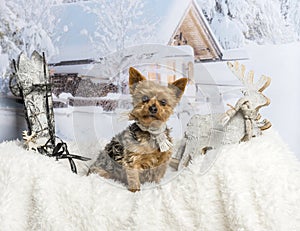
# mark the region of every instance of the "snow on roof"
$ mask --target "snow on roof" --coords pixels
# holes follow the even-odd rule
[[[235,48],[237,49],[233,49],[223,50],[223,55],[222,59],[225,61],[226,60],[234,60],[249,59],[249,56],[246,50],[242,48]]]
[[[57,30],[55,34],[60,34],[59,39],[56,43],[59,50],[59,54],[51,58],[50,62],[58,62],[64,60],[69,60],[93,58],[98,58],[108,55],[104,53],[96,50],[88,36],[93,34],[96,30],[97,16],[84,10],[82,6],[84,4],[88,5],[93,4],[99,5],[97,3],[93,3],[86,1],[88,2],[72,3],[64,4],[53,7],[53,10],[59,19],[57,26]],[[201,18],[205,23],[206,28],[212,36],[216,43],[216,46],[221,49],[212,32],[207,21],[203,15],[201,10],[194,0],[188,0],[184,1],[180,0],[166,0],[162,1],[158,0],[144,0],[143,3],[144,4],[142,17],[151,22],[157,22],[154,31],[151,32],[152,37],[140,42],[140,44],[147,43],[157,43],[167,45],[172,38],[174,33],[187,13],[191,5],[194,4]],[[136,43],[130,45],[137,45]]]
[[[166,8],[162,15],[159,15],[160,21],[158,28],[158,33],[160,42],[164,44],[168,44],[170,39],[171,39],[173,34],[177,27],[179,23],[184,17],[187,12],[187,10],[190,5],[192,1],[188,0],[184,1],[180,0],[167,0],[168,4],[164,4]]]
[[[241,87],[242,85],[240,81],[237,78],[230,70],[227,66],[226,62],[212,62],[210,63],[204,63],[206,64],[196,63],[195,66],[195,82],[199,84],[208,85],[230,86],[231,87]]]
[[[196,1],[193,0],[193,3],[200,16],[203,20],[203,22],[206,26],[206,28],[207,30],[214,40],[215,44],[219,50],[223,53],[223,50],[221,45],[215,35],[211,28],[202,11],[201,8]]]
[[[168,46],[157,44],[145,44],[143,45],[133,46],[125,49],[121,55],[118,53],[114,53],[107,56],[103,59],[94,63],[91,67],[85,74],[87,76],[93,76],[97,78],[101,77],[109,79],[109,78],[117,76],[121,72],[125,70],[127,71],[130,66],[139,67],[139,70],[143,69],[142,66],[147,69],[148,66],[153,72],[153,66],[150,64],[160,64],[168,69],[172,67],[172,74],[174,75],[177,73],[173,73],[174,69],[179,67],[177,66],[169,66],[168,61],[173,60],[173,61],[177,60],[176,64],[182,67],[182,63],[186,63],[193,62],[194,55],[193,50],[190,46]],[[175,71],[182,71],[180,67],[180,69]],[[191,75],[190,78],[194,78]],[[183,75],[185,73],[180,73]],[[126,76],[127,79],[127,73]]]

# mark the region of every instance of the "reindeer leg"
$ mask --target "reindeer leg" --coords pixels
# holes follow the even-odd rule
[[[253,134],[252,123],[253,122],[249,119],[245,119],[245,134],[243,138],[242,137],[241,142],[249,141],[251,138]]]

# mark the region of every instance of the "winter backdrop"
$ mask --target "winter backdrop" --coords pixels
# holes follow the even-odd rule
[[[299,55],[300,21],[300,2],[296,0],[196,0],[217,38],[224,49],[228,49],[246,47],[250,57],[249,66],[260,73],[268,75],[274,79],[268,92],[273,97],[271,110],[268,112],[269,118],[282,135],[285,140],[300,157],[300,148],[298,142],[300,135],[298,129],[300,125],[299,117],[300,111],[297,106],[299,98],[299,83],[300,71],[298,65],[300,61]],[[42,5],[40,0],[0,0],[0,82],[1,94],[4,95],[8,93],[7,83],[10,72],[9,62],[22,51],[29,54],[35,49],[40,52],[44,51],[49,59],[58,54],[57,44],[63,44],[63,35],[69,31],[68,25],[58,29],[56,26],[63,20],[53,11],[53,7],[59,11],[60,4],[81,4],[81,2],[69,0],[44,0]],[[89,33],[88,27],[80,32],[81,36],[93,45],[92,49],[96,51],[109,52],[120,50],[124,47],[139,43],[149,42],[159,42],[157,37],[149,36],[149,30],[153,30],[160,22],[160,18],[153,18],[146,22],[140,19],[142,15],[146,15],[153,10],[175,7],[179,7],[185,1],[177,0],[168,0],[164,1],[156,0],[149,1],[135,0],[97,0],[104,3],[102,8],[86,8],[85,10],[95,13],[95,18],[100,19],[96,32]],[[106,14],[110,19],[107,25],[101,24],[101,14]],[[139,34],[132,35],[132,29],[138,30]]]
[[[290,42],[299,40],[300,34],[300,2],[296,0],[196,0],[224,49],[241,47],[248,43],[253,42],[257,44],[278,44]],[[0,34],[1,55],[7,54],[9,59],[14,58],[22,51],[30,54],[35,48],[39,51],[46,51],[48,58],[56,53],[55,45],[63,33],[67,31],[67,27],[60,31],[55,30],[55,26],[60,20],[50,8],[54,5],[59,5],[65,2],[79,2],[75,0],[45,0],[41,5],[39,0],[0,0],[1,13]],[[163,1],[155,0],[151,1],[131,0],[97,0],[96,2],[103,2],[103,7],[99,8],[87,8],[86,10],[93,12],[99,20],[97,31],[89,37],[98,48],[102,50],[109,50],[113,48],[116,50],[125,45],[130,45],[146,41],[156,42],[154,37],[149,38],[147,35],[147,30],[152,30],[156,23],[159,23],[159,18],[153,18],[151,23],[140,20],[142,14],[147,14],[152,9],[158,10],[163,9],[167,6],[170,8],[182,4],[182,1],[176,0],[169,0]],[[133,37],[128,36],[128,31],[133,29],[139,29],[139,34]],[[109,15],[110,20],[105,24],[100,20],[107,15]],[[83,34],[88,31],[82,31]],[[115,38],[119,38],[116,42]]]

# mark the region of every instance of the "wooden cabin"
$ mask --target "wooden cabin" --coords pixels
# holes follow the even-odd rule
[[[173,34],[171,39],[169,40],[168,45],[173,45],[177,46],[184,45],[190,45],[194,50],[195,61],[197,62],[201,61],[222,60],[222,50],[218,42],[214,36],[201,10],[198,6],[195,1],[191,1],[185,11],[183,16],[179,22]]]

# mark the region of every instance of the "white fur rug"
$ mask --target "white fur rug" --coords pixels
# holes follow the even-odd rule
[[[203,156],[197,159],[179,175],[168,183],[151,189],[145,189],[137,193],[131,193],[122,186],[117,187],[95,175],[83,176],[86,168],[80,164],[80,174],[76,175],[71,172],[67,160],[58,161],[22,149],[19,141],[0,143],[0,230],[10,231],[27,230],[55,230],[59,231],[94,230],[204,230],[218,231],[237,230],[269,230],[295,231],[300,230],[300,163],[288,149],[277,134],[272,130],[266,132],[263,136],[238,145],[231,145],[223,147],[215,163],[206,174],[201,175],[199,169]],[[101,144],[86,144],[81,149],[93,155]],[[71,149],[78,150],[74,144]]]

